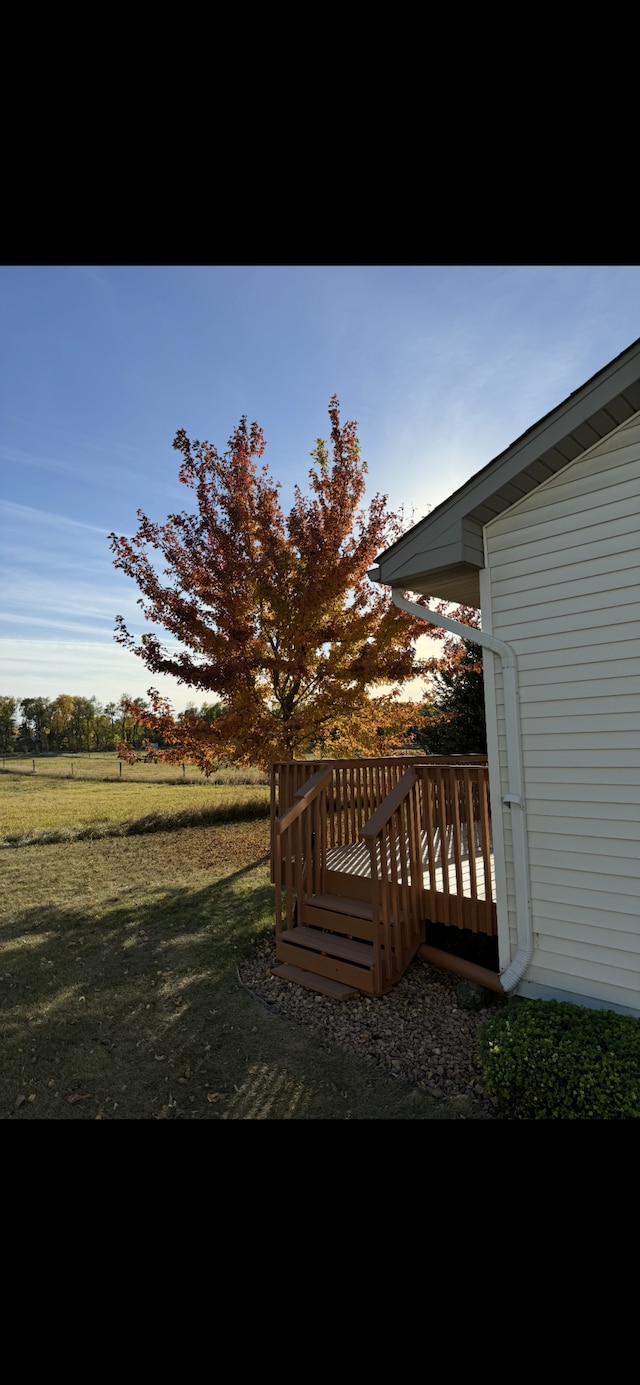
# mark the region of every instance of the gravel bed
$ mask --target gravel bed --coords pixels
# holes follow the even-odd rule
[[[479,1010],[464,1009],[458,997],[460,978],[416,957],[392,992],[378,999],[359,995],[344,1002],[336,1002],[271,975],[270,969],[276,962],[274,941],[268,940],[258,944],[239,970],[241,982],[258,998],[280,1014],[311,1029],[323,1041],[341,1045],[413,1085],[434,1099],[471,1103],[477,1113],[487,1119],[506,1119],[504,1115],[483,1092],[481,1068],[477,1056],[477,1033],[480,1025],[506,1001],[490,992],[483,992],[486,1001]]]

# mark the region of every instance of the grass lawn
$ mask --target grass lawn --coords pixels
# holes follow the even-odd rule
[[[0,1036],[3,1054],[0,1076],[0,1117],[7,1119],[137,1120],[160,1119],[449,1119],[455,1112],[343,1049],[324,1046],[306,1030],[268,1010],[240,983],[237,968],[247,949],[273,929],[273,891],[268,877],[268,820],[134,836],[2,850],[3,889],[0,904]]]
[[[144,783],[85,781],[0,773],[0,837],[34,835],[47,830],[68,827],[81,828],[110,823],[115,826],[155,815],[170,817],[188,814],[213,818],[240,807],[249,812],[252,804],[256,813],[269,814],[269,786],[178,785],[154,782]]]
[[[269,775],[254,768],[244,770],[231,766],[214,771],[208,779],[193,765],[186,763],[183,769],[181,764],[149,763],[140,762],[132,766],[120,761],[115,751],[86,754],[64,754],[52,756],[8,755],[1,762],[5,774],[21,775],[43,779],[87,779],[128,783],[196,784],[201,785],[224,784],[255,784],[268,783]]]

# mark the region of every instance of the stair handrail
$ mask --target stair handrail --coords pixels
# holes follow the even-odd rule
[[[285,894],[285,920],[287,928],[291,928],[303,898],[307,892],[320,893],[318,886],[324,875],[324,861],[326,849],[326,788],[332,776],[331,767],[316,771],[294,795],[296,801],[276,822],[274,872],[276,929],[277,935],[283,931],[282,895],[283,889]],[[311,810],[311,819],[304,817]]]
[[[328,768],[324,770],[318,770],[294,795],[295,803],[280,817],[276,818],[276,830],[279,837],[288,829],[309,804],[323,789],[332,775],[332,769]]]
[[[413,786],[418,780],[418,776],[412,768],[407,770],[389,794],[360,831],[360,839],[369,842],[377,837],[384,826]]]

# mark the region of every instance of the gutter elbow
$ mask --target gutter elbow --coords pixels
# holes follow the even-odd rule
[[[532,959],[533,953],[533,946],[519,947],[512,961],[500,978],[503,989],[507,994],[513,992],[524,975]]]

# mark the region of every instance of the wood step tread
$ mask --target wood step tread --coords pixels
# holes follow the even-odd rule
[[[328,894],[307,896],[304,902],[304,907],[309,906],[349,917],[366,920],[372,923],[373,919],[372,904],[364,900],[340,895]],[[404,913],[401,909],[393,920],[394,923],[404,923]],[[350,931],[345,921],[345,932]]]
[[[297,923],[301,925],[313,926],[338,935],[344,935],[364,941],[372,942],[376,933],[376,929],[372,920],[357,916],[338,913],[322,908],[316,909],[305,899]]]
[[[345,1000],[360,994],[356,988],[328,977],[320,976],[288,963],[281,963],[271,968],[272,974],[290,983],[300,985],[336,1000]]]
[[[344,937],[316,928],[303,925],[286,931],[280,934],[282,941],[313,951],[327,954],[354,963],[370,967],[373,961],[373,947],[371,943]]]
[[[345,896],[332,894],[322,894],[307,897],[306,903],[316,908],[324,909],[351,916],[372,920],[372,905],[366,901]]]
[[[368,994],[374,994],[376,970],[374,966],[366,966],[315,950],[298,946],[284,940],[282,935],[278,935],[276,941],[276,959],[278,963],[286,963],[307,971],[312,974],[348,985]]]

